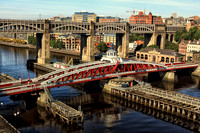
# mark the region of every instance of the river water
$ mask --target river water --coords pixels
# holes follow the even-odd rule
[[[26,96],[22,96],[16,100],[11,100],[9,96],[4,97],[0,97],[0,102],[4,104],[0,108],[0,113],[10,122],[22,133],[66,133],[70,132],[75,133],[104,133],[118,133],[125,132],[123,133],[142,132],[192,132],[190,129],[179,126],[173,123],[168,122],[155,117],[150,114],[145,113],[140,105],[133,105],[142,109],[137,109],[129,107],[122,102],[123,100],[118,99],[118,103],[111,101],[112,97],[104,94],[98,90],[95,83],[86,86],[84,89],[78,89],[68,86],[57,88],[52,88],[51,93],[54,99],[57,99],[72,106],[76,109],[80,104],[84,113],[84,121],[83,128],[79,126],[68,126],[60,122],[59,118],[55,118],[50,114],[43,109],[36,106],[33,102],[35,97]],[[22,49],[4,46],[0,44],[0,73],[8,74],[18,79],[19,76],[24,79],[29,77],[32,78],[36,77],[40,72],[33,70],[27,69],[26,64],[27,59],[34,59],[36,55],[34,50],[26,49]],[[160,81],[150,83],[154,86],[172,90],[182,93],[197,97],[200,97],[199,83],[199,79],[194,77],[188,76],[179,77],[179,82],[175,84],[164,83]],[[56,54],[51,54],[51,62],[59,61],[66,62],[72,57]],[[85,100],[85,102],[82,102],[83,97],[89,98],[89,100]],[[70,102],[70,100],[75,99],[79,99],[75,102]],[[17,116],[13,115],[18,112]]]

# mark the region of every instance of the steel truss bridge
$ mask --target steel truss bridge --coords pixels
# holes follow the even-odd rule
[[[1,83],[0,86],[0,96],[13,95],[37,91],[37,90],[41,90],[46,87],[46,88],[50,88],[68,85],[76,84],[86,82],[117,77],[144,73],[148,73],[164,71],[173,71],[179,69],[195,68],[198,67],[198,64],[194,64],[190,63],[191,64],[181,63],[174,63],[164,64],[158,63],[160,64],[145,62],[141,62],[129,60],[129,61],[120,62],[114,63],[107,63],[99,61],[76,65],[72,67],[69,67],[65,69],[60,69],[33,79],[28,79],[9,82]]]
[[[49,32],[52,33],[77,33],[81,34],[82,33],[86,34],[90,34],[91,24],[92,23],[86,22],[72,22],[74,21],[66,22],[63,21],[59,22],[55,21],[39,20],[8,20],[0,19],[0,32],[11,33],[44,33],[45,29],[45,23],[49,23]],[[129,33],[154,33],[154,31],[160,31],[164,30],[164,32],[169,33],[174,33],[181,30],[186,27],[182,26],[160,25],[152,24],[139,24],[119,23],[100,23],[96,22],[98,23],[94,23],[94,27],[95,33],[125,33],[128,29]],[[164,27],[164,29],[163,29],[159,27]]]

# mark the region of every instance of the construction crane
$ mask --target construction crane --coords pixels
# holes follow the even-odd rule
[[[146,11],[150,11],[148,10],[143,9],[145,10],[137,10],[133,9],[133,11],[125,11],[128,13],[133,13],[134,16],[136,12],[143,12],[145,14]]]
[[[125,11],[128,13],[133,13],[134,16],[136,12],[140,12],[137,10],[133,9],[133,11]]]

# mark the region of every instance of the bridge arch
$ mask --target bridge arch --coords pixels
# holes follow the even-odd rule
[[[51,25],[52,29],[52,31],[66,30],[67,31],[78,31],[76,30],[81,31],[85,31],[87,34],[89,31],[89,26],[87,27],[88,26],[84,26],[86,27],[74,24],[70,24],[68,25],[63,25],[59,26],[61,25],[57,26]]]
[[[144,26],[133,26],[135,27],[131,28],[131,30],[130,30],[132,33],[140,31],[153,32],[155,30],[150,27]]]
[[[23,24],[23,23],[19,25],[20,24],[14,23],[10,24],[0,26],[0,30],[2,28],[9,30],[7,29],[12,30],[17,30],[21,31],[19,30],[23,31],[30,30],[37,31],[41,31],[41,33],[44,29],[44,25],[42,24],[38,24],[41,26],[37,26],[37,24],[30,25],[26,24]]]
[[[120,27],[116,25],[102,25],[104,26],[100,26],[96,28],[96,32],[100,33],[102,31],[107,31],[111,30],[112,31],[117,32],[117,31],[121,33],[122,31],[124,34],[125,30],[123,27]]]

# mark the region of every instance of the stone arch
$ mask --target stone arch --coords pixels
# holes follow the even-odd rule
[[[156,45],[159,46],[160,49],[161,43],[162,35],[158,35],[157,38],[156,44],[157,43]]]

